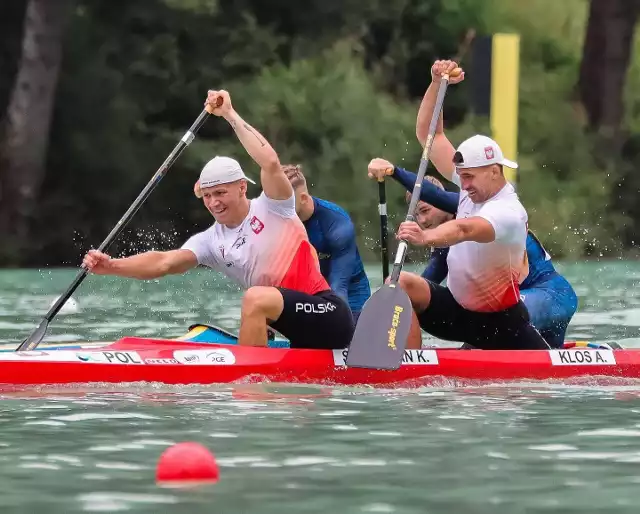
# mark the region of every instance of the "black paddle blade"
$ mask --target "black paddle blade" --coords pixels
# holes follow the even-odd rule
[[[16,350],[19,351],[26,351],[38,346],[44,337],[48,326],[48,320],[43,319],[39,326],[22,342]]]
[[[400,366],[409,335],[412,317],[412,306],[408,295],[396,284],[386,284],[372,295],[366,303],[358,319],[356,329],[349,348],[345,364],[349,367],[396,370]]]

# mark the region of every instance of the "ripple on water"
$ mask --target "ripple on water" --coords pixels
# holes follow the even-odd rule
[[[130,471],[140,471],[154,468],[137,464],[136,464],[126,462],[112,461],[109,462],[97,462],[95,465],[96,468],[103,469],[115,470]]]
[[[61,469],[60,466],[52,463],[40,462],[30,462],[28,463],[21,463],[18,467],[25,469],[31,469],[52,470],[57,471]]]
[[[93,493],[81,494],[76,498],[82,505],[83,511],[94,512],[118,512],[131,510],[137,504],[161,505],[174,504],[178,503],[178,498],[172,495],[148,494],[135,494],[120,492],[91,492]]]
[[[395,507],[389,504],[383,503],[373,503],[362,506],[360,510],[363,512],[372,513],[392,513],[396,511]]]
[[[546,444],[544,445],[536,445],[528,446],[529,449],[533,450],[550,452],[573,451],[579,449],[576,447],[571,445],[561,444]]]
[[[119,419],[126,419],[155,420],[161,419],[156,416],[153,416],[141,413],[82,413],[51,417],[52,420],[62,421],[81,422],[93,420],[105,421]]]
[[[577,432],[576,436],[606,437],[640,437],[640,430],[636,430],[621,428],[606,428],[591,430],[585,430]]]
[[[107,445],[93,446],[88,448],[88,451],[99,452],[115,452],[131,450],[137,450],[144,449],[144,445],[135,443],[122,443],[114,445]]]

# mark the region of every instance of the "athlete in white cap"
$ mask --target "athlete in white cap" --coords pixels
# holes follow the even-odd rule
[[[333,292],[321,274],[317,254],[309,242],[305,228],[296,213],[294,192],[290,182],[282,169],[276,152],[258,131],[245,122],[232,107],[229,94],[225,91],[209,91],[205,106],[209,112],[228,121],[246,150],[261,169],[260,175],[263,192],[259,198],[247,199],[247,181],[254,183],[244,173],[238,162],[232,158],[217,156],[205,165],[194,187],[195,193],[217,221],[210,228],[191,237],[180,249],[163,252],[148,252],[117,260],[93,249],[84,257],[84,264],[91,272],[143,279],[154,279],[168,274],[183,273],[199,264],[222,272],[246,289],[242,303],[239,345],[263,346],[267,345],[267,324],[290,340],[292,347],[321,348],[345,348],[350,342],[354,328],[352,315],[348,304]],[[216,107],[219,97],[223,99],[222,106]]]
[[[530,323],[528,311],[520,299],[519,288],[520,277],[526,267],[527,214],[512,185],[507,182],[502,166],[516,168],[518,164],[505,158],[498,144],[489,137],[477,135],[465,140],[456,150],[446,138],[441,119],[433,142],[430,158],[440,173],[461,188],[456,218],[431,229],[422,229],[416,222],[404,222],[400,226],[396,237],[418,246],[450,247],[447,262],[449,271],[447,287],[428,281],[418,275],[404,272],[400,278],[400,284],[410,297],[416,315],[410,336],[409,347],[419,347],[421,342],[419,326],[437,338],[463,342],[482,349],[543,349],[549,346]],[[433,111],[440,77],[456,68],[457,63],[449,61],[437,61],[432,68],[432,82],[421,104],[417,122],[417,136],[421,143],[425,143],[427,127]],[[459,76],[452,83],[462,80]]]

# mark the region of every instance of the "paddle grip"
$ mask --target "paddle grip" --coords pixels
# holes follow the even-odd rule
[[[216,108],[217,108],[221,107],[224,101],[223,97],[221,96],[219,96],[216,100]],[[208,104],[205,105],[205,109],[209,114],[213,114],[213,109],[215,109]]]

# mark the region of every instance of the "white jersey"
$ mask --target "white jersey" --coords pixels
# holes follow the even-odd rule
[[[199,264],[204,265],[222,272],[246,289],[252,286],[265,286],[284,287],[311,294],[330,289],[320,272],[319,263],[316,252],[309,243],[305,227],[298,217],[295,210],[295,196],[285,200],[274,200],[262,193],[259,197],[251,200],[248,214],[239,226],[232,228],[216,223],[208,229],[189,238],[181,248],[191,250],[196,256]]]
[[[495,196],[482,203],[473,203],[466,192],[461,190],[456,219],[479,217],[486,219],[493,226],[495,233],[495,240],[489,243],[464,242],[451,246],[447,260],[449,270],[447,285],[458,304],[469,310],[479,312],[493,312],[503,310],[519,302],[519,275],[526,246],[528,223],[527,214],[511,184],[506,184]],[[460,186],[458,174],[454,173],[454,181]]]

